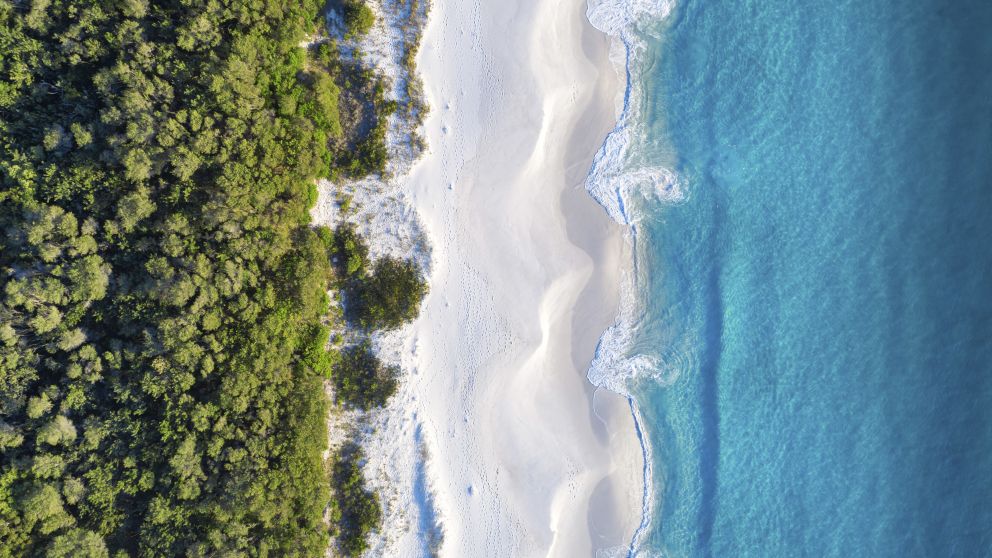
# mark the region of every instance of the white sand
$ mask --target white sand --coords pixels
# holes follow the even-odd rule
[[[641,516],[642,456],[626,400],[607,392],[595,393],[585,376],[598,338],[617,313],[618,274],[629,257],[620,229],[582,188],[592,158],[615,121],[614,102],[620,86],[608,60],[609,40],[587,24],[584,0],[502,0],[435,2],[419,59],[432,112],[425,125],[431,152],[417,165],[406,183],[432,247],[431,290],[402,360],[415,370],[398,396],[399,417],[380,425],[379,441],[369,446],[373,463],[392,451],[386,438],[414,438],[428,454],[425,471],[383,470],[389,481],[413,486],[421,510],[407,514],[407,534],[393,534],[374,551],[403,557],[427,552],[416,544],[427,515],[443,524],[442,556],[589,556],[605,550],[624,551]],[[411,495],[400,488],[394,499],[387,495],[387,532],[399,500]]]

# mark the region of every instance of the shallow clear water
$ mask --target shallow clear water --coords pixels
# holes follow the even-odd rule
[[[667,386],[646,377],[632,385],[653,449],[655,498],[652,523],[640,547],[645,555],[708,556],[992,556],[992,1],[939,1],[681,0],[633,78],[645,99],[641,120],[647,127],[635,146],[641,159],[670,166],[685,180],[689,199],[675,206],[641,199],[635,208],[646,318],[639,331],[636,349],[662,357],[678,377]]]

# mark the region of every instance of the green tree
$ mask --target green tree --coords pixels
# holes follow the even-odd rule
[[[14,427],[4,422],[0,421],[0,450],[5,450],[9,448],[16,448],[22,444],[24,439],[23,435]]]
[[[367,244],[352,225],[343,223],[335,229],[331,246],[331,257],[338,275],[343,278],[363,277],[365,273],[369,249]]]
[[[58,415],[52,420],[39,429],[37,437],[38,442],[53,446],[70,444],[75,441],[78,432],[70,419],[63,415]]]
[[[54,538],[45,551],[45,558],[109,558],[109,553],[103,538],[96,533],[80,529],[72,529]]]
[[[398,367],[384,365],[374,353],[369,343],[365,341],[343,350],[340,358],[334,367],[332,377],[334,381],[336,397],[345,404],[365,410],[384,405],[397,389]]]
[[[363,0],[344,0],[344,18],[347,29],[347,33],[352,36],[359,37],[366,35],[371,29],[375,22],[375,15]]]
[[[37,529],[39,533],[46,535],[73,524],[73,519],[65,511],[61,497],[55,487],[47,483],[32,487],[20,502],[21,512],[28,529]]]
[[[42,392],[39,396],[32,397],[28,400],[27,413],[28,418],[36,419],[42,416],[52,408],[52,404],[47,393]]]
[[[369,276],[355,287],[354,314],[363,327],[374,329],[394,329],[418,317],[420,304],[427,293],[427,286],[421,273],[413,262],[400,260],[390,257],[385,257],[378,260]]]
[[[377,495],[367,488],[360,466],[364,458],[361,448],[351,441],[342,448],[332,470],[332,479],[336,499],[333,512],[339,517],[337,539],[340,550],[347,556],[360,556],[368,547],[368,537],[381,521],[381,508]]]

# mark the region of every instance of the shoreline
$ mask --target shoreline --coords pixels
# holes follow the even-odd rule
[[[573,365],[583,373],[587,395],[594,414],[605,430],[622,428],[635,433],[640,454],[645,455],[633,402],[629,397],[595,385],[588,381],[587,374],[604,331],[615,322],[620,301],[619,287],[625,272],[622,268],[632,266],[632,247],[622,226],[616,223],[586,189],[592,159],[588,153],[598,154],[606,136],[616,125],[618,117],[614,107],[626,88],[610,57],[614,39],[593,27],[586,15],[586,2],[580,14],[584,56],[596,64],[599,74],[595,98],[575,122],[573,136],[588,127],[603,131],[596,142],[582,142],[581,146],[570,145],[569,158],[575,165],[566,170],[567,189],[562,192],[561,202],[570,241],[591,256],[595,272],[579,296],[572,326],[576,346],[573,350]],[[598,536],[611,542],[626,540],[630,550],[640,527],[631,528],[632,516],[627,515],[621,520],[612,520],[605,512],[593,513],[598,509],[610,509],[610,499],[617,505],[615,491],[632,490],[630,486],[613,487],[613,478],[605,477],[590,496],[589,530],[595,552]],[[606,223],[604,236],[591,240],[583,237],[583,230],[591,220]],[[626,452],[623,457],[631,459],[626,467],[635,467],[637,457]],[[594,312],[597,320],[590,322],[580,318]]]
[[[384,520],[366,555],[428,556],[485,554],[562,556],[629,555],[644,518],[645,449],[638,435],[636,410],[628,397],[591,383],[589,372],[605,330],[617,323],[623,285],[634,262],[629,228],[613,219],[586,189],[606,138],[617,130],[622,100],[630,88],[615,60],[615,37],[597,30],[587,17],[587,0],[561,0],[538,7],[522,0],[487,7],[477,0],[469,5],[432,5],[416,63],[431,110],[420,130],[428,139],[428,153],[416,161],[403,154],[406,134],[416,133],[395,121],[387,137],[392,155],[389,175],[337,187],[324,182],[315,216],[318,221],[333,219],[341,192],[355,200],[349,218],[368,237],[372,254],[391,253],[419,261],[432,287],[415,324],[373,338],[377,355],[407,371],[390,405],[365,417],[358,434],[368,460],[362,470],[368,485],[380,495]],[[386,75],[402,77],[393,32],[395,20],[385,17],[365,42]]]
[[[522,1],[495,6],[434,6],[418,62],[433,111],[425,124],[431,152],[411,173],[412,199],[432,246],[432,292],[411,332],[414,372],[398,405],[409,409],[422,447],[433,515],[443,526],[442,554],[461,555],[484,548],[486,554],[580,556],[603,550],[626,553],[642,515],[642,451],[627,398],[591,385],[585,376],[602,332],[616,320],[622,263],[631,257],[622,229],[584,189],[593,158],[616,123],[616,101],[623,87],[609,58],[611,38],[595,30],[586,18],[586,0],[568,0],[536,7]],[[389,549],[405,555],[414,550],[406,543]]]
[[[639,23],[647,21],[662,21],[668,18],[675,5],[669,0],[588,0],[587,22],[607,37],[610,44],[609,58],[616,76],[622,80],[621,94],[616,97],[616,116],[614,124],[595,156],[586,181],[586,191],[612,219],[622,227],[628,251],[628,267],[618,280],[619,304],[612,323],[601,333],[593,359],[588,368],[588,380],[600,390],[619,394],[625,399],[634,427],[641,459],[639,520],[622,555],[632,557],[638,554],[642,538],[650,527],[656,502],[651,442],[644,433],[644,424],[637,400],[628,388],[630,380],[650,374],[666,385],[675,379],[668,376],[662,363],[657,358],[643,354],[629,355],[637,325],[640,277],[637,217],[631,214],[631,196],[652,197],[664,203],[678,203],[685,200],[684,185],[676,174],[666,167],[641,164],[630,169],[629,153],[633,135],[639,126],[635,117],[643,102],[635,87],[633,72],[644,49],[644,40],[639,35]]]

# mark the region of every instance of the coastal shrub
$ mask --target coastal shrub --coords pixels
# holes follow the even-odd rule
[[[339,164],[346,172],[349,177],[357,179],[372,174],[381,174],[385,172],[388,159],[388,149],[386,143],[386,137],[388,125],[388,119],[397,109],[396,101],[382,99],[383,92],[377,87],[374,92],[372,110],[370,118],[373,124],[366,134],[358,139],[353,149],[347,150],[340,154]]]
[[[311,116],[313,120],[321,130],[325,131],[332,139],[342,136],[342,130],[338,105],[340,90],[328,73],[318,72],[314,75],[312,88],[316,109]]]
[[[366,273],[369,248],[363,237],[357,233],[353,225],[346,223],[342,223],[335,229],[331,251],[332,262],[338,277],[344,280],[362,278]]]
[[[332,377],[338,402],[367,411],[374,407],[382,407],[397,390],[399,367],[386,365],[374,354],[368,340],[342,350],[338,360],[333,368]]]
[[[331,472],[331,481],[335,497],[330,512],[337,528],[335,534],[339,549],[344,555],[352,557],[360,556],[368,547],[368,536],[381,522],[381,507],[377,495],[367,488],[360,466],[364,460],[364,455],[360,447],[355,442],[349,442],[339,451]]]
[[[388,155],[386,140],[389,118],[398,108],[398,102],[386,98],[387,86],[381,74],[361,61],[361,54],[356,48],[351,59],[344,60],[326,55],[329,43],[323,43],[310,49],[317,61],[314,66],[319,74],[330,76],[338,88],[337,103],[337,115],[342,127],[342,135],[329,135],[332,152],[332,173],[339,171],[345,176],[355,179],[372,174],[381,174],[385,172]]]
[[[395,329],[413,320],[418,316],[420,305],[427,292],[427,285],[417,266],[411,261],[406,261],[391,257],[383,257],[376,262],[371,273],[351,288],[350,305],[349,311],[354,319],[365,328],[387,330]]]
[[[363,0],[344,0],[343,8],[344,12],[344,19],[347,29],[347,34],[352,37],[361,37],[367,34],[371,29],[375,22],[375,14]]]
[[[356,178],[372,174],[381,174],[385,171],[385,167],[388,160],[388,151],[386,145],[386,122],[385,115],[381,114],[377,116],[377,123],[365,138],[360,141],[348,162],[346,167],[352,177]]]

